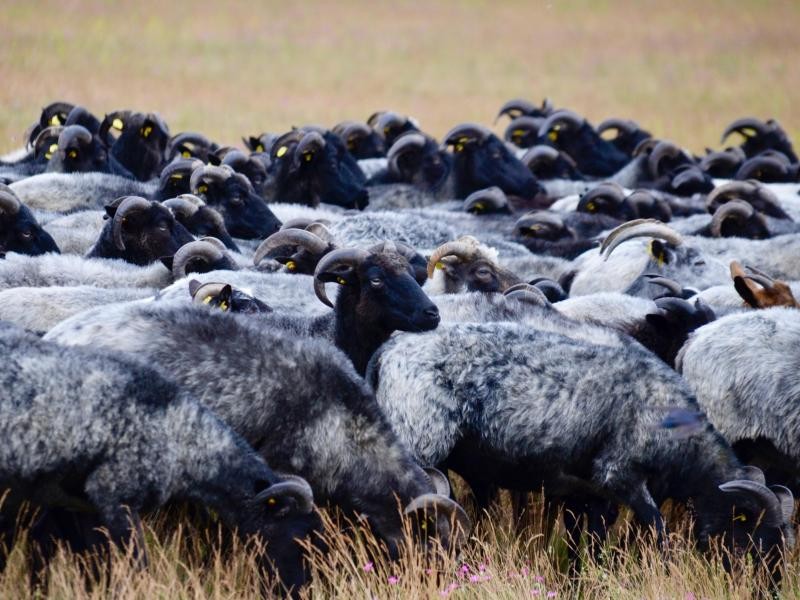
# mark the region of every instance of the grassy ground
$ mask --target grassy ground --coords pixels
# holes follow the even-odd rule
[[[548,95],[558,106],[576,109],[595,122],[612,115],[636,119],[659,136],[678,141],[694,150],[716,145],[724,125],[740,116],[777,117],[795,138],[800,134],[800,34],[800,3],[792,1],[583,1],[571,0],[491,2],[487,0],[412,2],[403,1],[275,2],[170,2],[150,0],[120,3],[96,0],[4,1],[0,7],[0,152],[19,146],[24,130],[48,101],[64,99],[83,104],[100,113],[121,108],[159,111],[174,130],[200,130],[223,142],[236,143],[242,134],[287,130],[291,124],[317,123],[329,126],[345,118],[365,119],[375,109],[390,108],[417,116],[425,130],[439,136],[455,123],[471,120],[489,124],[503,101],[520,96],[537,101]]]

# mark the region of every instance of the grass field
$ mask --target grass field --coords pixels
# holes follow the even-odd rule
[[[417,116],[425,130],[439,136],[456,123],[470,120],[489,124],[503,101],[520,96],[537,101],[548,95],[558,106],[575,109],[595,122],[612,115],[634,118],[660,137],[672,139],[696,151],[718,144],[720,132],[731,119],[746,115],[777,118],[795,138],[800,134],[800,36],[800,3],[794,1],[718,2],[671,1],[552,1],[380,2],[198,2],[68,0],[4,2],[0,6],[0,152],[20,146],[22,134],[44,104],[59,98],[83,104],[100,114],[122,108],[159,111],[175,131],[199,130],[224,143],[237,143],[242,134],[286,130],[293,124],[317,123],[329,126],[346,118],[364,119],[376,109],[391,108]]]

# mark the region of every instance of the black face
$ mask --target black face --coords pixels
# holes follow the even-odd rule
[[[151,207],[147,210],[137,211],[127,215],[122,227],[122,236],[125,247],[124,251],[117,250],[113,257],[120,257],[134,264],[145,265],[153,263],[163,257],[172,257],[181,246],[194,240],[194,238],[185,227],[176,221],[168,209],[156,203],[152,203]],[[113,219],[109,219],[101,236],[108,234],[110,240]]]
[[[539,163],[530,168],[536,178],[542,180],[559,179],[580,180],[584,179],[583,174],[569,161],[560,155],[553,161],[539,161]]]
[[[466,286],[468,291],[476,291],[492,293],[500,291],[501,283],[496,270],[490,262],[483,260],[477,260],[467,265],[465,271],[465,278]]]
[[[475,191],[496,185],[509,196],[531,199],[544,191],[528,168],[510,152],[504,143],[494,135],[490,135],[483,142],[473,141],[463,144],[456,144],[454,148],[454,168],[456,188],[456,195],[460,198],[464,198]]]
[[[48,166],[48,171],[68,173],[102,171],[106,170],[107,164],[107,152],[94,136],[90,144],[85,144],[75,138],[64,148],[59,148],[52,158]]]
[[[547,144],[562,150],[575,161],[580,172],[593,177],[607,177],[617,172],[629,162],[629,157],[620,151],[611,143],[601,138],[589,124],[585,122],[576,129],[571,127],[558,129],[550,132],[547,136],[540,140],[540,143]]]
[[[755,211],[750,218],[744,218],[733,216],[725,219],[722,223],[720,229],[721,237],[738,237],[752,239],[765,239],[770,237],[770,233],[765,218],[759,213]]]
[[[376,131],[372,131],[368,136],[354,136],[345,142],[349,153],[357,160],[373,158],[379,158],[385,156],[387,147],[383,138]]]
[[[610,140],[610,142],[617,150],[631,158],[634,150],[641,142],[652,137],[650,133],[644,130],[638,129],[630,133],[619,130],[617,137]]]
[[[274,249],[267,254],[267,257],[272,259],[284,265],[288,272],[294,274],[302,274],[313,275],[318,262],[328,251],[332,250],[331,246],[324,252],[320,254],[316,254],[303,247],[295,246],[281,246]]]
[[[207,296],[202,303],[226,312],[230,312],[248,314],[272,313],[272,309],[265,303],[260,300],[237,289],[233,289],[230,285],[225,285],[219,293],[213,296]]]
[[[514,238],[519,241],[523,242],[534,239],[550,241],[569,240],[574,239],[575,236],[563,225],[559,226],[553,223],[547,222],[537,222],[527,226],[515,228]]]
[[[421,148],[408,148],[397,160],[397,165],[402,182],[414,185],[424,190],[435,192],[442,187],[450,174],[453,166],[453,160],[449,153],[442,150],[432,139],[426,139],[425,145]]]
[[[223,215],[226,229],[231,236],[244,239],[263,239],[280,229],[281,223],[269,208],[264,200],[255,193],[252,187],[244,177],[238,175],[230,177],[223,182],[209,182],[201,193],[207,203]]]
[[[610,197],[600,195],[587,199],[582,197],[577,207],[577,211],[589,214],[603,214],[624,221],[636,218],[636,214],[630,204],[624,201],[619,201]]]
[[[169,134],[160,123],[144,114],[136,113],[129,118],[123,125],[122,131],[110,150],[115,159],[137,179],[141,181],[147,181],[158,176],[164,164],[165,152],[169,138]]]
[[[239,249],[225,227],[224,222],[221,222],[221,215],[214,209],[207,206],[200,206],[196,212],[186,218],[176,213],[176,219],[191,233],[198,238],[205,237],[214,237],[218,239],[228,248],[239,253]]]
[[[382,132],[385,142],[385,147],[390,148],[397,139],[402,135],[407,132],[419,131],[418,129],[410,120],[406,119],[406,121],[401,124],[391,124],[385,127]]]
[[[0,211],[0,253],[12,252],[30,255],[39,255],[51,252],[59,253],[59,249],[53,239],[37,222],[28,208],[21,206],[19,211],[14,215],[9,215]]]
[[[775,127],[764,133],[757,133],[752,136],[746,137],[741,147],[748,158],[753,157],[766,150],[776,150],[783,153],[789,158],[791,163],[798,163],[798,158],[793,149],[791,142],[784,131],[780,127]]]

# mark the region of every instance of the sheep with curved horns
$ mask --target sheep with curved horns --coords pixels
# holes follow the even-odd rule
[[[16,357],[0,367],[3,388],[9,391],[0,401],[0,430],[5,441],[0,452],[0,488],[10,490],[2,511],[13,516],[22,501],[30,498],[46,507],[59,507],[96,512],[97,525],[107,528],[112,543],[132,542],[140,560],[147,560],[138,513],[158,507],[174,497],[200,503],[217,511],[225,522],[237,526],[242,535],[263,534],[268,543],[267,554],[279,567],[279,575],[288,587],[303,584],[302,553],[293,538],[304,535],[315,523],[312,492],[304,481],[292,478],[282,481],[244,440],[185,392],[142,363],[114,352],[65,347],[41,340],[14,327],[1,326],[0,345],[6,355]],[[68,483],[64,478],[65,471],[73,474]]]
[[[519,218],[514,224],[513,239],[528,248],[531,252],[569,259],[573,259],[582,253],[597,246],[599,233],[613,228],[619,224],[618,220],[606,215],[598,214],[587,215],[581,212],[561,212],[540,210],[531,212]]]
[[[350,121],[344,121],[333,127],[332,132],[340,137],[346,146],[349,153],[357,160],[376,158],[380,158],[385,156],[387,147],[385,138],[374,129],[365,123]]]
[[[785,282],[777,280],[758,270],[748,266],[746,271],[736,260],[730,263],[730,270],[735,290],[748,306],[754,308],[787,307],[800,308],[800,303],[798,303],[790,286]]]
[[[612,144],[620,151],[631,157],[635,148],[643,141],[653,136],[647,131],[642,129],[636,121],[616,118],[609,118],[597,125],[596,130],[597,134],[601,136],[608,131],[616,132],[614,137],[607,140]]]
[[[367,119],[367,123],[377,134],[383,138],[386,148],[391,147],[400,136],[408,132],[415,131],[419,131],[419,125],[415,119],[406,115],[402,115],[390,110],[376,111]]]
[[[177,157],[181,157],[186,159],[195,158],[205,163],[209,163],[209,155],[216,151],[220,146],[208,139],[205,135],[195,132],[182,132],[171,137],[167,144],[165,153],[166,161],[171,162]]]
[[[298,223],[304,227],[284,227],[263,241],[258,247],[253,257],[253,262],[256,268],[263,259],[270,258],[277,261],[283,265],[287,272],[299,274],[313,274],[320,259],[337,248],[332,235],[325,225],[319,222]]]
[[[30,209],[22,204],[12,189],[4,184],[0,184],[0,256],[4,256],[8,252],[31,255],[38,255],[50,252],[58,253],[59,249],[52,237],[39,224]]]
[[[140,113],[127,110],[108,113],[101,124],[98,134],[101,139],[110,138],[109,159],[113,166],[114,160],[128,171],[138,181],[148,181],[158,176],[164,166],[166,149],[169,141],[169,128],[159,115],[152,113]],[[118,131],[119,135],[115,140],[111,134],[112,129]]]
[[[788,183],[800,181],[800,163],[792,164],[784,154],[773,150],[767,150],[756,156],[748,159],[742,163],[733,178],[737,180],[755,180],[767,183]]]
[[[495,123],[503,116],[508,115],[512,120],[523,116],[542,119],[550,115],[554,110],[554,106],[551,100],[545,97],[539,107],[527,100],[518,98],[510,100],[503,104],[495,118]]]
[[[797,399],[800,386],[797,375],[797,336],[800,332],[800,313],[794,308],[769,308],[728,315],[698,330],[692,335],[679,354],[677,367],[697,395],[700,406],[743,459],[765,468],[768,478],[778,476],[795,490],[800,489],[800,447],[797,436]]]
[[[212,237],[205,237],[200,239],[186,243],[175,252],[174,256],[162,257],[161,261],[172,273],[175,280],[179,280],[186,277],[188,273],[204,273],[212,271],[223,270],[237,271],[240,267],[235,258],[228,252],[226,247],[217,239]]]
[[[427,276],[430,281],[425,288],[432,293],[441,293],[452,294],[462,291],[503,292],[512,286],[522,282],[521,277],[497,264],[497,252],[470,236],[462,236],[456,240],[447,242],[434,250],[427,263]]]
[[[743,550],[755,548],[774,559],[776,550],[793,542],[791,519],[794,504],[789,490],[769,488],[746,477],[730,447],[698,410],[698,404],[684,380],[641,346],[607,330],[599,342],[597,328],[555,318],[551,310],[541,309],[543,329],[506,323],[443,326],[440,330],[415,336],[397,335],[376,354],[367,373],[381,406],[395,430],[420,462],[450,467],[471,481],[491,483],[522,491],[543,489],[551,497],[569,497],[580,494],[630,506],[639,522],[664,532],[659,506],[666,498],[694,503],[698,540],[725,533],[725,542]],[[661,424],[676,410],[696,413],[699,425],[691,436],[676,436]],[[730,521],[733,515],[746,514],[745,519]]]
[[[521,162],[531,171],[538,180],[585,180],[584,176],[579,170],[576,163],[568,154],[550,146],[540,144],[530,147],[520,158]]]
[[[238,247],[226,228],[224,219],[220,212],[207,205],[199,198],[191,194],[183,194],[173,198],[167,199],[162,202],[173,214],[178,222],[186,228],[189,232],[198,237],[210,236],[220,240],[230,251],[239,252]]]
[[[753,157],[766,150],[776,150],[786,155],[792,163],[798,163],[798,158],[786,133],[776,120],[770,119],[765,122],[751,117],[738,119],[729,125],[723,132],[720,143],[724,143],[731,134],[738,133],[743,136],[744,140],[740,147],[747,157]]]
[[[193,236],[174,217],[168,208],[157,202],[134,196],[121,197],[105,208],[110,218],[95,244],[87,254],[87,258],[121,258],[136,265],[147,265],[162,257],[174,255],[181,246],[194,240]]]
[[[407,513],[438,512],[435,528],[445,544],[458,544],[469,527],[465,512],[451,499],[436,494],[435,486],[396,437],[376,403],[371,390],[357,374],[345,355],[326,341],[265,329],[263,321],[271,316],[236,315],[195,305],[119,305],[95,312],[93,318],[87,320],[87,312],[50,330],[46,338],[64,343],[110,345],[143,358],[189,390],[259,452],[276,469],[299,474],[308,481],[318,502],[331,502],[366,516],[393,552],[400,541],[402,528],[397,508],[398,498]],[[91,322],[93,326],[77,328],[72,325]],[[199,372],[206,374],[202,381],[195,376]]]

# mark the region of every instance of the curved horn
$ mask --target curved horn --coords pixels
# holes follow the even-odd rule
[[[401,156],[413,150],[420,150],[424,148],[427,143],[425,136],[419,133],[408,133],[398,138],[390,148],[387,154],[387,158],[388,162],[387,167],[390,173],[394,176],[399,178],[401,175],[398,162]]]
[[[338,266],[343,265],[355,266],[359,264],[369,257],[370,253],[360,248],[346,248],[333,251],[324,256],[317,265],[314,275],[314,291],[320,301],[333,308],[333,305],[326,295],[325,288],[325,283],[319,278],[322,274]]]
[[[280,228],[281,230],[286,229],[305,229],[309,225],[316,221],[312,218],[306,217],[298,217],[296,218],[290,219],[284,222]]]
[[[215,297],[219,295],[225,287],[230,284],[215,282],[200,284],[195,279],[190,282],[190,293],[192,293],[192,301],[195,304],[205,304],[205,299]],[[192,291],[192,283],[198,283],[193,292]]]
[[[385,135],[387,133],[387,129],[393,127],[403,127],[407,122],[409,117],[402,116],[392,111],[385,111],[377,117],[374,126],[375,130],[381,135]]]
[[[201,169],[204,165],[200,160],[195,158],[191,159],[185,159],[181,158],[173,161],[165,166],[162,170],[159,179],[163,183],[174,176],[186,176],[191,174],[196,170]]]
[[[545,162],[554,162],[559,157],[560,153],[557,149],[546,145],[537,145],[532,147],[522,156],[521,161],[529,170],[533,171],[538,164]]]
[[[726,128],[721,136],[720,143],[724,143],[728,136],[735,132],[739,133],[746,137],[750,137],[745,132],[745,130],[753,130],[760,134],[766,133],[768,129],[767,125],[762,121],[758,119],[750,117],[737,119]]]
[[[322,135],[316,131],[308,131],[299,142],[294,152],[296,156],[312,151],[317,151],[324,148],[326,143]]]
[[[171,210],[175,215],[185,219],[192,216],[199,210],[199,206],[190,201],[184,197],[177,197],[162,202],[162,204]]]
[[[212,146],[212,142],[207,137],[200,133],[194,132],[184,132],[177,134],[171,138],[168,144],[168,150],[170,151],[179,145],[188,143],[200,146],[205,148],[209,148]]]
[[[526,100],[517,98],[510,100],[503,104],[493,122],[496,123],[502,115],[509,115],[513,120],[521,116],[530,115],[536,112],[539,109],[533,104]]]
[[[694,165],[685,165],[686,168],[684,168],[676,175],[672,178],[671,182],[672,188],[676,190],[685,185],[691,182],[701,184],[706,181],[703,171],[698,167]]]
[[[339,134],[345,143],[349,142],[351,138],[358,136],[360,138],[367,137],[372,134],[372,129],[364,123],[358,122],[349,122],[340,130]]]
[[[505,193],[498,187],[494,186],[474,192],[465,199],[462,204],[462,210],[469,212],[475,209],[482,210],[487,204],[496,211],[508,209],[508,200]]]
[[[37,135],[32,144],[35,154],[39,155],[41,148],[46,142],[52,138],[56,139],[55,143],[57,144],[60,134],[63,129],[63,126],[50,126],[40,131]]]
[[[559,214],[551,211],[540,210],[529,213],[517,220],[514,226],[514,231],[525,229],[529,229],[534,225],[541,223],[546,224],[562,230],[565,226],[563,219]]]
[[[635,121],[616,118],[610,118],[601,122],[596,128],[597,135],[600,135],[608,130],[613,130],[630,135],[640,129],[639,125]]]
[[[695,314],[695,309],[692,304],[682,298],[670,297],[663,298],[659,298],[654,301],[656,305],[660,310],[684,316],[689,316]]]
[[[128,216],[132,213],[145,210],[149,210],[151,206],[151,202],[139,196],[127,196],[122,199],[117,208],[112,221],[112,239],[117,249],[121,251],[125,251],[125,246],[122,234],[123,223]]]
[[[21,203],[16,194],[7,186],[3,185],[0,188],[0,213],[4,213],[7,215],[14,215],[18,214],[21,208]]]
[[[713,237],[721,237],[721,229],[723,224],[726,219],[733,217],[744,220],[751,218],[755,211],[751,204],[741,200],[732,200],[719,207],[714,213],[710,227],[710,231]]]
[[[682,286],[677,281],[662,276],[658,274],[649,273],[644,275],[650,284],[661,286],[666,289],[675,296],[680,297],[683,292]]]
[[[541,117],[521,116],[511,121],[505,131],[504,135],[504,139],[513,143],[513,138],[518,132],[521,133],[533,132],[538,134],[539,128],[545,119]]]
[[[706,199],[706,207],[709,213],[715,212],[719,207],[722,204],[733,198],[749,197],[755,194],[757,190],[757,186],[756,182],[748,180],[749,181],[735,181],[727,183],[717,187],[709,193]]]
[[[43,108],[40,117],[40,125],[43,127],[64,125],[69,113],[74,109],[75,105],[67,102],[58,101],[50,104]]]
[[[437,494],[424,494],[415,498],[404,508],[404,515],[410,515],[418,513],[434,513],[445,516],[455,526],[456,532],[449,532],[456,534],[455,542],[449,545],[455,549],[461,546],[465,543],[471,528],[471,523],[466,513],[459,504],[447,497]]]
[[[432,278],[437,264],[442,258],[449,256],[455,256],[461,260],[468,261],[473,259],[477,252],[477,247],[475,243],[462,239],[448,242],[436,248],[430,257],[427,267],[428,278]]]
[[[442,144],[443,147],[469,141],[475,141],[482,142],[492,135],[491,131],[487,128],[481,125],[473,123],[463,123],[456,126],[449,131],[444,138]]]
[[[190,179],[190,188],[192,192],[196,194],[199,186],[201,185],[202,181],[207,179],[218,182],[223,182],[233,175],[234,171],[227,166],[222,167],[212,166],[204,166],[201,168],[196,168],[192,173]]]
[[[312,512],[313,508],[313,494],[309,493],[310,487],[307,482],[303,484],[294,479],[288,479],[275,484],[260,492],[254,497],[254,502],[270,504],[278,499],[284,499],[288,498],[293,500],[299,514],[308,514]],[[280,514],[288,514],[290,509],[284,508],[280,510]]]
[[[196,259],[201,259],[208,264],[216,263],[225,259],[225,254],[221,249],[211,242],[204,240],[198,240],[182,245],[173,257],[172,273],[175,280],[181,279],[187,275],[186,268],[189,262]]]
[[[677,232],[662,222],[655,219],[636,219],[625,223],[612,230],[602,243],[599,251],[600,255],[605,255],[607,261],[614,249],[624,242],[637,237],[651,237],[661,239],[675,246],[680,245],[683,241],[682,236]]]
[[[761,176],[761,171],[766,171],[771,174],[778,174],[785,177],[788,175],[787,165],[782,161],[776,157],[759,155],[745,161],[740,167],[734,177],[735,180],[757,179],[756,175]]]
[[[504,291],[503,296],[507,299],[514,299],[519,301],[537,306],[542,306],[546,307],[552,305],[542,290],[535,286],[527,283],[517,283]]]
[[[423,467],[423,469],[436,490],[437,494],[447,497],[449,497],[451,493],[451,489],[449,481],[445,474],[433,467]]]
[[[769,527],[779,527],[784,524],[783,511],[780,503],[776,495],[768,488],[764,485],[750,480],[735,480],[719,485],[719,489],[726,493],[731,493],[749,496],[756,501],[765,512],[764,524]]]
[[[257,266],[269,252],[281,246],[291,245],[292,246],[301,246],[316,255],[322,255],[328,248],[328,244],[321,239],[315,234],[303,229],[282,229],[267,237],[258,247],[253,258],[253,263]]]
[[[707,172],[715,167],[719,166],[728,169],[732,169],[736,168],[741,164],[742,160],[736,153],[727,151],[721,152],[713,152],[708,154],[702,158],[699,164],[701,170]]]
[[[585,119],[573,111],[569,110],[560,110],[549,115],[539,128],[538,133],[539,137],[545,137],[556,125],[563,124],[576,129],[584,125]]]
[[[590,201],[600,197],[605,198],[609,198],[617,204],[621,204],[625,199],[625,192],[623,188],[617,184],[612,182],[603,182],[588,191],[580,198],[579,205],[584,206]]]
[[[682,152],[678,146],[671,142],[667,141],[659,141],[648,157],[648,165],[651,175],[654,179],[659,177],[659,170],[661,161],[666,158],[677,158]]]
[[[70,125],[62,129],[59,135],[58,142],[59,148],[65,148],[74,140],[78,140],[83,145],[91,144],[93,138],[91,133],[84,127],[80,125]]]

